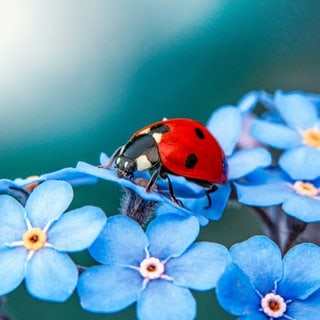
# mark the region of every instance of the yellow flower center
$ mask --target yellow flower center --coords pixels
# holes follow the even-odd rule
[[[304,142],[308,145],[316,148],[320,148],[320,131],[315,129],[309,129],[303,132],[303,138]]]
[[[292,187],[294,188],[296,192],[302,195],[307,196],[312,198],[316,198],[317,197],[319,193],[319,189],[315,187],[312,183],[300,181],[296,181],[293,185]]]
[[[44,247],[45,243],[46,243],[47,237],[45,233],[41,229],[37,228],[32,228],[32,229],[25,232],[23,236],[23,245],[24,245],[26,249],[33,251],[37,251]]]

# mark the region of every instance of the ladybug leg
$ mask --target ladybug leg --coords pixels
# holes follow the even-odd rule
[[[160,174],[162,178],[163,178],[167,179],[168,183],[169,192],[171,200],[176,204],[181,207],[183,207],[183,203],[175,197],[174,192],[173,186],[171,181],[167,173],[165,172],[161,172]]]
[[[124,146],[120,146],[112,155],[109,161],[106,165],[100,165],[97,167],[107,169],[111,167],[113,162],[114,162],[114,159],[119,155],[121,150],[123,147]]]
[[[151,176],[151,177],[146,187],[146,192],[150,192],[151,189],[155,182],[157,178],[160,174],[161,170],[161,166],[159,166],[153,173]]]
[[[214,183],[210,188],[205,191],[205,193],[207,197],[208,201],[208,205],[204,208],[207,209],[209,209],[211,207],[212,203],[212,201],[210,197],[210,193],[212,193],[218,190],[218,188]]]

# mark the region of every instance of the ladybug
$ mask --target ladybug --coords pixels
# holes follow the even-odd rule
[[[227,164],[224,152],[217,141],[204,125],[194,120],[182,118],[176,118],[174,119],[168,119],[150,124],[134,133],[126,144],[118,148],[112,156],[108,164],[103,168],[109,168],[113,165],[116,170],[119,177],[128,177],[133,180],[135,171],[153,171],[151,177],[146,186],[146,191],[149,192],[158,177],[167,179],[169,192],[171,200],[178,205],[183,206],[182,202],[175,198],[173,186],[168,174],[182,176],[191,181],[206,188],[206,194],[208,198],[208,208],[211,204],[211,200],[208,193],[218,190],[216,184],[224,184],[227,179]]]

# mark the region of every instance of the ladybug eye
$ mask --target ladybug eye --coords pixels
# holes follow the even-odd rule
[[[124,168],[127,172],[131,172],[135,171],[136,167],[135,163],[132,161],[126,161],[124,164]]]

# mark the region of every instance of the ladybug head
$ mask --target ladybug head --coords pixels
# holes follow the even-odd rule
[[[146,134],[142,134],[137,136],[132,139],[125,145],[120,148],[116,155],[114,159],[114,168],[117,169],[117,173],[119,177],[133,176],[134,171],[143,171],[151,169],[160,164],[160,158],[156,142],[152,136]]]
[[[119,155],[115,160],[115,164],[114,166],[116,170],[117,168],[117,174],[120,178],[121,177],[131,176],[136,169],[137,165],[135,160],[130,158],[125,155]]]

